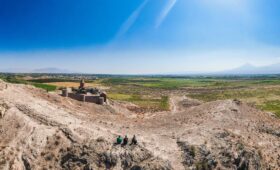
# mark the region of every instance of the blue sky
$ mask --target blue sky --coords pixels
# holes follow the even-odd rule
[[[82,0],[78,1],[74,0],[0,0],[0,69],[30,70],[47,67],[54,67],[88,73],[140,74],[145,73],[209,72],[234,68],[247,63],[258,65],[266,65],[280,62],[280,1],[270,0]]]

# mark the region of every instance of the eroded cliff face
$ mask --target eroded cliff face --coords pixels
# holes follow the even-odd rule
[[[61,97],[55,94],[50,94],[30,86],[7,84],[1,81],[0,88],[0,169],[23,169],[105,169],[124,170],[129,169],[134,170],[209,169],[280,169],[280,141],[279,132],[280,123],[278,119],[240,102],[231,100],[206,103],[198,103],[194,105],[185,107],[179,99],[177,108],[171,112],[151,113],[140,115],[127,111],[116,104],[112,105],[99,106],[94,104],[82,103]],[[140,144],[123,146],[113,144],[118,135],[127,135],[131,138],[135,133]]]

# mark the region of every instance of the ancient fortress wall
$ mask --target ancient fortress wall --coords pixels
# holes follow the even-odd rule
[[[68,93],[68,97],[73,99],[76,100],[80,101],[84,101],[84,95],[80,94],[70,93]]]
[[[104,104],[104,97],[96,96],[87,95],[83,94],[79,94],[73,93],[63,92],[63,96],[66,97],[72,98],[72,99],[84,102],[87,102],[99,104]]]

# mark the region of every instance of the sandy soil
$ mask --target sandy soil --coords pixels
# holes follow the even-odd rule
[[[48,93],[30,86],[9,84],[0,81],[0,111],[1,115],[0,122],[0,169],[138,169],[173,169],[177,170],[192,169],[236,169],[240,168],[249,169],[280,169],[280,121],[272,115],[260,111],[239,101],[228,100],[205,103],[182,96],[171,96],[170,103],[172,107],[170,112],[147,113],[139,114],[131,112],[126,107],[131,104],[112,101],[103,106],[89,103],[83,103],[54,94]],[[122,147],[113,145],[118,135],[127,135],[130,139],[133,135],[137,136],[139,145]]]

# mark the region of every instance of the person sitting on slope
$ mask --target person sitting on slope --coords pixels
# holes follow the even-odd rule
[[[121,144],[123,140],[121,136],[118,136],[117,140],[117,144]]]
[[[131,145],[137,145],[137,140],[135,135],[134,135],[131,142]]]
[[[128,141],[128,137],[126,135],[125,137],[122,144],[123,146],[127,145]]]

